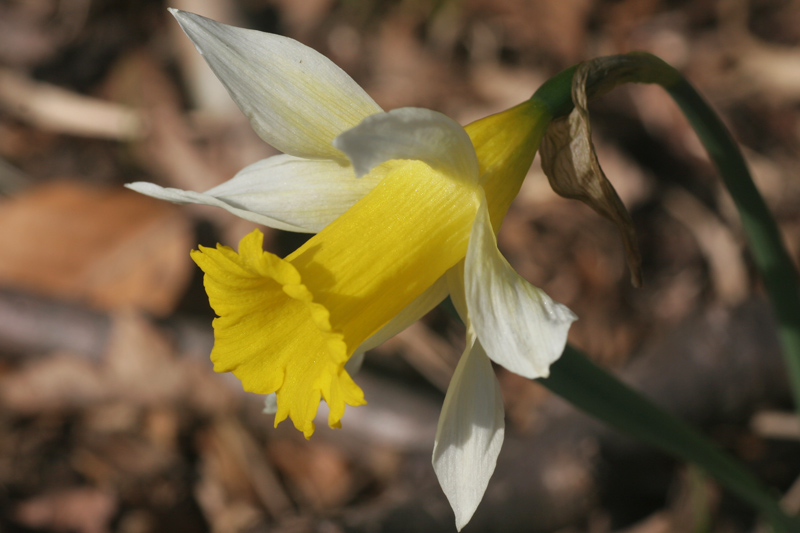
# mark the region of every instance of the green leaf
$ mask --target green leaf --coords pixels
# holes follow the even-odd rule
[[[568,345],[563,355],[551,368],[550,377],[537,381],[578,408],[618,429],[672,455],[696,464],[741,498],[761,511],[779,532],[800,532],[800,521],[789,517],[782,512],[773,494],[735,460],[718,448],[690,426],[664,411],[649,400],[614,376],[592,362],[578,350]]]

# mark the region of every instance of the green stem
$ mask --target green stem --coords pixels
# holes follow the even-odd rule
[[[766,204],[754,183],[740,150],[724,125],[716,114],[685,78],[675,69],[651,54],[635,52],[629,54],[600,59],[601,65],[587,82],[587,95],[592,96],[603,94],[619,84],[631,82],[660,84],[667,91],[681,109],[698,136],[716,167],[739,212],[747,241],[779,324],[779,335],[789,373],[796,409],[800,415],[800,281],[793,263],[784,245],[779,229]],[[572,77],[577,67],[571,67],[554,76],[539,88],[532,98],[541,102],[548,108],[554,118],[566,115],[573,109],[571,95]]]
[[[728,131],[711,108],[678,71],[650,54],[635,53],[596,60],[595,69],[587,81],[586,94],[593,97],[607,92],[623,82],[656,83],[664,87],[684,113],[711,157],[738,209],[746,237],[779,324],[779,334],[789,374],[796,407],[800,413],[800,285],[797,272],[784,246],[778,227],[753,181],[740,151]],[[610,424],[670,453],[697,464],[716,477],[722,484],[759,509],[779,531],[800,532],[800,522],[785,515],[767,490],[734,460],[718,450],[699,434],[678,420],[672,417],[595,365],[573,348],[568,346],[563,356],[552,368],[551,376],[541,383],[580,408]],[[571,93],[573,76],[577,67],[570,67],[549,80],[531,97],[547,106],[554,119],[569,114],[573,108]]]
[[[696,91],[685,79],[681,79],[678,83],[666,89],[682,110],[710,155],[738,209],[747,240],[776,316],[785,360],[789,372],[796,409],[800,412],[800,288],[794,264],[784,246],[779,229],[766,204],[752,180],[746,164],[734,141],[721,121]]]

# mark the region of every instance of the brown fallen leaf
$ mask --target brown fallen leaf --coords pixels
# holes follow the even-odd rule
[[[21,119],[43,129],[81,136],[122,140],[134,140],[142,137],[146,129],[143,119],[136,110],[114,103],[78,94],[55,86],[34,81],[10,69],[0,69],[0,107]]]
[[[263,507],[275,519],[293,514],[292,504],[274,470],[258,444],[237,419],[230,417],[219,420],[199,436],[198,442],[203,458],[203,476],[219,484],[225,495],[227,501],[243,501]]]
[[[109,530],[109,523],[117,507],[116,497],[111,493],[96,488],[84,487],[77,487],[38,496],[24,501],[17,506],[15,514],[15,519],[26,526],[38,529],[46,529],[54,531],[72,531],[80,533],[103,533]]]
[[[201,412],[209,414],[229,413],[237,407],[243,396],[241,386],[237,381],[231,386],[232,380],[228,376],[213,373],[208,352],[180,358],[178,352],[166,335],[140,314],[133,312],[123,312],[115,314],[104,357],[104,378],[115,396],[125,398],[137,404],[159,407],[176,403],[184,403]]]
[[[0,378],[0,403],[6,409],[19,413],[38,414],[82,408],[107,399],[109,391],[105,380],[99,368],[92,361],[65,354],[55,354],[50,357],[30,362],[14,372],[7,373]]]
[[[287,479],[289,486],[293,488],[298,499],[306,503],[316,510],[334,509],[343,505],[351,498],[356,487],[356,481],[346,457],[339,449],[318,441],[301,441],[296,438],[275,440],[268,444],[269,454],[276,466]]]
[[[112,309],[136,307],[158,315],[168,314],[176,304],[190,275],[192,265],[187,255],[193,244],[193,235],[188,222],[178,210],[167,204],[121,189],[99,188],[68,181],[50,183],[30,190],[14,199],[0,204],[0,246],[4,251],[0,269],[0,285],[27,289],[36,293],[85,302],[102,309]]]
[[[177,401],[192,387],[175,358],[175,354],[169,342],[150,324],[142,317],[134,313],[118,313],[113,323],[104,361],[106,380],[115,393],[141,404],[158,406]]]

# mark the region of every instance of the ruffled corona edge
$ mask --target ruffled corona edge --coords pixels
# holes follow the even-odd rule
[[[200,247],[191,253],[192,259],[205,272],[204,283],[212,307],[218,316],[214,321],[215,343],[211,357],[216,372],[232,372],[240,379],[246,391],[261,394],[276,392],[278,408],[275,419],[275,426],[289,416],[296,427],[309,439],[315,428],[314,421],[321,397],[329,406],[328,424],[332,427],[340,427],[346,404],[356,406],[366,403],[362,391],[343,368],[350,354],[341,334],[331,329],[328,309],[314,301],[313,295],[303,283],[299,272],[291,263],[263,250],[263,234],[257,229],[240,240],[238,253],[230,247],[219,245],[215,248]]]

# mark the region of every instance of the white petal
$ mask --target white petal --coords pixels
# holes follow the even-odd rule
[[[467,347],[457,367],[448,389],[440,417],[434,447],[432,463],[441,486],[455,514],[456,526],[459,530],[471,519],[483,496],[490,478],[494,471],[504,437],[504,409],[498,383],[490,362],[473,333],[469,330]]]
[[[302,157],[343,159],[343,155],[330,144],[338,134],[355,126],[369,115],[381,112],[381,108],[341,69],[325,57],[312,49],[290,38],[226,25],[194,14],[172,9],[172,13],[242,111],[247,116],[258,135],[265,141],[283,152]]]
[[[405,329],[428,313],[448,295],[446,278],[443,276],[405,308],[389,322],[364,342],[357,348],[356,353],[363,352],[374,348]]]
[[[310,160],[287,155],[279,155],[262,160],[243,169],[231,179],[203,193],[167,188],[144,182],[131,183],[125,186],[138,192],[161,199],[183,204],[190,203],[218,206],[246,220],[289,231],[316,233],[339,216],[371,190],[381,177],[381,173],[375,172],[361,180],[354,178],[353,167],[328,160]]]
[[[262,413],[266,415],[275,415],[277,412],[277,397],[276,393],[272,393],[264,396],[265,404]]]
[[[354,377],[360,370],[363,363],[365,354],[364,351],[356,351],[348,360],[345,364],[345,369],[351,377]]]
[[[464,260],[462,260],[446,272],[446,277],[450,298],[456,310],[458,315],[465,324],[469,321],[466,300],[464,284]]]
[[[334,141],[334,146],[347,154],[355,169],[357,176],[362,176],[381,163],[393,159],[408,159],[421,160],[435,169],[453,177],[474,182],[478,180],[479,167],[474,148],[464,128],[447,116],[431,110],[416,108],[401,108],[368,117],[356,127],[338,136]]]
[[[495,362],[518,374],[531,379],[548,376],[550,365],[563,353],[570,324],[578,318],[567,307],[552,300],[549,296],[517,274],[498,250],[484,197],[473,225],[465,263],[465,291],[470,320],[489,357]]]

